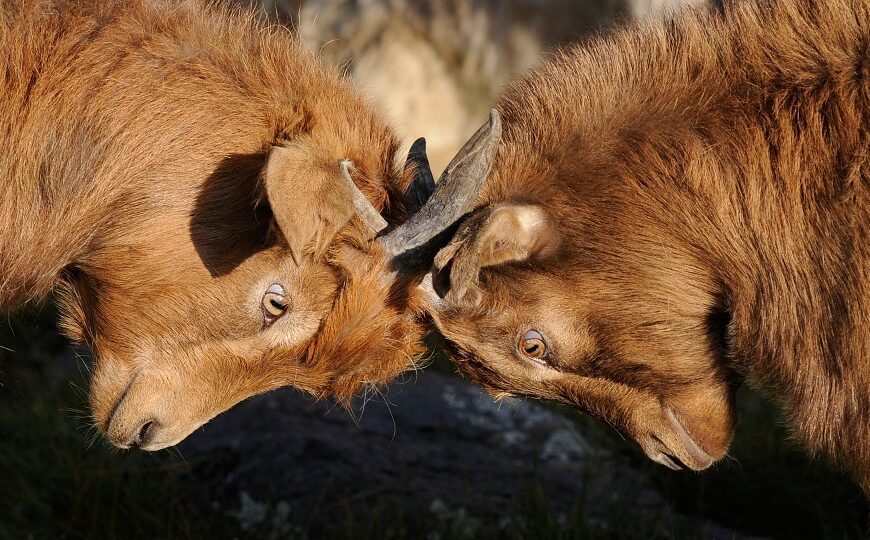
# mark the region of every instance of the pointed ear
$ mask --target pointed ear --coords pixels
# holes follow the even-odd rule
[[[482,268],[546,257],[558,248],[559,236],[549,215],[540,206],[504,204],[479,210],[465,221],[449,244],[437,253],[434,261],[436,290],[450,304],[468,307],[478,305],[482,299],[482,292],[478,286],[479,273]]]
[[[300,263],[303,251],[314,241],[316,252],[320,252],[355,213],[352,197],[341,181],[341,171],[339,163],[325,163],[300,144],[284,146],[273,146],[263,173],[265,189],[275,219],[296,263]]]

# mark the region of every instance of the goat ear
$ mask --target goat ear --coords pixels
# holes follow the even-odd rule
[[[482,299],[482,292],[478,286],[479,273],[482,268],[545,257],[554,251],[560,240],[551,219],[541,207],[534,205],[521,205],[505,204],[485,208],[476,212],[463,223],[449,244],[439,251],[434,260],[435,274],[433,282],[436,290],[450,304],[468,307],[478,305]]]
[[[302,145],[273,146],[263,173],[266,193],[275,219],[297,265],[301,262],[302,252],[314,241],[316,253],[323,250],[339,229],[343,227],[355,214],[351,195],[341,182],[339,163],[330,164],[318,159]]]

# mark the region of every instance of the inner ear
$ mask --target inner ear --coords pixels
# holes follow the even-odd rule
[[[338,231],[351,219],[355,212],[351,195],[344,187],[340,178],[341,172],[339,162],[321,159],[304,144],[291,144],[286,146],[276,146],[272,148],[263,172],[263,184],[277,225],[290,250],[295,262],[300,263],[303,251],[312,244],[315,252],[322,251]]]
[[[450,243],[438,252],[434,260],[433,283],[437,292],[451,303],[464,305],[479,304],[482,296],[478,286],[480,269],[484,268],[546,257],[555,250],[559,242],[559,236],[551,219],[544,209],[536,205],[503,204],[481,209],[470,216],[457,231]]]
[[[481,247],[480,267],[484,267],[522,261],[545,256],[556,247],[558,237],[549,217],[541,207],[532,205],[507,205],[494,208],[479,236],[478,243]]]

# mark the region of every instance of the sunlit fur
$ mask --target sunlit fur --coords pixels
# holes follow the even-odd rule
[[[273,213],[300,212],[325,220],[330,207],[316,197],[318,186],[337,177],[339,159],[353,159],[355,182],[390,220],[402,217],[401,192],[408,183],[394,137],[339,75],[299,49],[289,31],[254,22],[251,15],[183,0],[11,0],[0,3],[0,183],[0,305],[6,311],[59,287],[64,329],[72,338],[85,340],[96,353],[91,398],[95,420],[115,444],[126,446],[146,420],[157,423],[146,449],[173,444],[205,421],[248,396],[284,385],[346,400],[364,386],[380,384],[407,368],[419,351],[419,331],[402,296],[393,294],[379,278],[386,270],[355,219],[334,237],[314,239],[298,267],[287,251],[284,233],[274,226]],[[298,144],[311,155],[315,177],[306,178],[304,191],[280,201],[266,201],[261,174],[272,145]],[[265,330],[260,305],[263,292],[274,282],[283,283],[292,304],[287,314]]]
[[[638,25],[560,55],[511,87],[499,104],[504,120],[503,141],[483,204],[537,205],[544,209],[561,241],[558,252],[481,270],[466,287],[483,291],[479,304],[455,301],[433,315],[459,357],[459,365],[498,395],[520,393],[568,401],[593,412],[634,437],[653,458],[652,438],[669,437],[664,405],[671,406],[687,434],[715,460],[725,454],[734,425],[734,386],[745,378],[781,400],[798,440],[844,463],[870,492],[870,4],[865,0],[776,0],[757,2],[726,2],[722,13],[685,12],[675,19]],[[554,340],[554,368],[535,368],[516,355],[516,339],[529,326]],[[469,247],[456,255],[480,253],[473,231],[464,231]]]

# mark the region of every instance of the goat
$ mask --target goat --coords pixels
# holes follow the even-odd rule
[[[870,494],[870,3],[866,0],[762,0],[756,3],[726,3],[719,13],[685,12],[675,18],[637,25],[560,54],[511,86],[496,106],[503,119],[501,138],[483,189],[472,211],[435,258],[424,303],[461,368],[498,397],[519,394],[563,401],[591,413],[634,439],[651,459],[672,468],[704,469],[726,454],[736,424],[735,391],[745,379],[762,387],[782,401],[797,437],[812,451],[823,451],[848,467],[866,492]]]
[[[422,328],[406,295],[386,277],[391,270],[357,217],[361,196],[395,223],[412,207],[413,177],[426,172],[425,148],[416,147],[417,161],[399,162],[397,140],[343,78],[300,49],[289,30],[266,26],[241,12],[185,0],[86,1],[82,0],[10,1],[0,3],[0,73],[4,90],[0,98],[0,175],[5,189],[0,205],[0,305],[6,311],[57,289],[65,334],[87,343],[95,353],[90,398],[95,423],[116,446],[155,450],[177,443],[198,426],[248,396],[288,384],[320,397],[331,395],[345,402],[364,387],[382,383],[411,366],[421,347]]]

